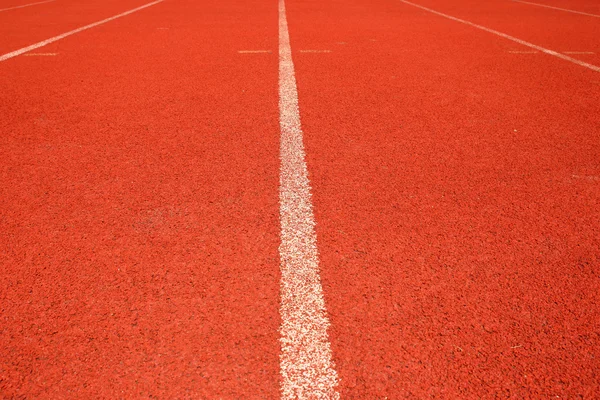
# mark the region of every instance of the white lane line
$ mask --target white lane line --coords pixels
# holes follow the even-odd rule
[[[308,49],[310,50],[299,50],[300,53],[331,53],[331,50],[312,50]]]
[[[59,54],[57,53],[25,53],[27,54],[23,54],[23,56],[55,56]]]
[[[327,330],[329,326],[319,272],[319,263],[310,186],[305,156],[298,104],[298,97],[284,1],[279,0],[279,81],[280,139],[280,208],[281,242],[279,249],[281,274],[281,301],[280,312],[282,321],[280,331],[281,353],[280,357],[281,399],[340,399],[336,389],[338,378],[334,368]]]
[[[539,52],[535,51],[508,51],[508,53],[515,54],[536,54]]]
[[[51,2],[56,1],[54,0],[48,0],[44,1],[26,4],[18,6],[9,7],[9,8],[0,9],[0,12],[6,11],[23,8],[35,5],[48,3]]]
[[[520,0],[512,0],[513,2],[517,2],[542,7],[559,10],[572,13],[590,16],[593,17],[600,18],[600,15],[592,14],[584,12],[573,10],[561,8],[543,4],[536,3]]]
[[[471,26],[476,28],[496,35],[523,45],[542,52],[590,69],[597,72],[600,72],[600,67],[581,61],[560,53],[556,52],[514,37],[503,33],[477,24],[451,16],[417,4],[404,0],[397,0],[399,1],[449,19],[458,22]]]
[[[160,3],[165,0],[156,0],[158,1],[151,2],[136,8],[114,16],[76,29],[37,43],[0,56],[0,62],[4,61],[30,51],[47,45],[69,36],[105,23],[141,10],[156,4]]]
[[[271,50],[238,50],[238,53],[243,54],[258,54],[267,53],[271,53]]]
[[[591,55],[595,54],[595,52],[587,51],[565,51],[562,53],[567,54],[584,54]]]

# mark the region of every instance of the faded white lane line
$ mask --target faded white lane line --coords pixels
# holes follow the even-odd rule
[[[331,53],[331,50],[313,50],[307,49],[309,50],[299,50],[300,53]]]
[[[600,73],[600,67],[596,66],[555,51],[547,49],[542,47],[506,34],[459,18],[448,15],[426,7],[404,0],[397,0],[404,3],[421,9],[457,22],[459,22],[496,35],[523,45],[542,52],[587,68]]]
[[[23,8],[35,5],[43,4],[55,1],[56,0],[48,0],[44,1],[32,3],[16,6],[0,9],[0,12],[6,11]]]
[[[584,54],[591,55],[595,54],[595,52],[587,51],[565,51],[562,53],[567,54]]]
[[[539,52],[535,51],[508,51],[508,53],[515,54],[536,54]]]
[[[308,177],[298,103],[298,96],[284,1],[279,0],[279,81],[280,139],[280,208],[281,242],[279,249],[281,274],[281,300],[280,311],[282,322],[280,330],[281,353],[280,357],[281,399],[339,399],[337,374],[334,368],[327,330],[329,326],[319,272],[319,263],[310,185]]]
[[[584,15],[593,17],[600,18],[600,15],[592,14],[584,12],[568,9],[552,6],[544,4],[536,3],[520,0],[513,0],[511,1],[521,3],[543,7],[558,10],[559,10],[572,13]]]
[[[22,55],[25,56],[55,56],[59,54],[57,53],[26,53]]]
[[[238,50],[238,53],[243,54],[256,54],[267,53],[271,53],[271,50]]]
[[[31,45],[0,56],[0,62],[4,61],[35,49],[42,47],[59,40],[72,35],[97,26],[116,19],[133,13],[162,2],[163,0],[156,0],[158,1],[151,2],[136,8],[114,16],[76,29]]]

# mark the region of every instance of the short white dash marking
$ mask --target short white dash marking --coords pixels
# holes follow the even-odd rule
[[[281,242],[279,249],[281,274],[281,340],[280,370],[281,374],[281,399],[339,399],[339,394],[336,390],[337,382],[327,330],[329,325],[320,278],[319,263],[310,185],[308,177],[298,103],[298,96],[284,0],[279,0],[279,85],[280,135],[280,208]]]
[[[158,0],[125,12],[88,25],[70,31],[40,42],[0,56],[0,62],[4,61],[30,51],[47,45],[69,36],[105,23],[141,10],[156,4],[160,3],[165,0]]]
[[[535,51],[508,51],[508,53],[515,54],[536,54],[539,52]]]
[[[22,55],[25,56],[55,56],[59,54],[57,53],[26,53]]]
[[[271,53],[271,50],[238,50],[238,53],[243,54],[256,54]]]
[[[300,53],[331,53],[331,50],[299,50]]]
[[[0,12],[6,11],[23,8],[35,5],[43,4],[55,1],[56,0],[48,0],[44,1],[26,4],[18,6],[9,7],[9,8],[0,9]]]
[[[600,15],[592,14],[584,12],[569,9],[561,8],[544,4],[542,4],[531,2],[520,0],[514,0],[512,1],[542,7],[543,7],[567,12],[595,17],[600,18]]]
[[[405,0],[398,0],[401,2],[421,9],[446,18],[454,21],[459,22],[496,35],[523,45],[539,51],[573,63],[579,65],[597,72],[600,72],[600,67],[573,58],[561,53],[551,50],[542,47],[489,28],[452,16],[431,9]]]
[[[562,53],[567,54],[584,54],[591,55],[595,54],[595,52],[587,51],[565,51]]]

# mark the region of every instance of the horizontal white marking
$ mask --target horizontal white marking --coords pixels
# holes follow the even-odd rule
[[[405,0],[398,0],[404,3],[424,10],[451,20],[462,23],[493,34],[545,53],[592,70],[596,72],[600,72],[600,67],[581,61],[560,53],[556,52],[514,37],[492,29],[452,16],[428,8]]]
[[[299,50],[300,53],[331,53],[331,50]]]
[[[59,54],[57,53],[26,53],[22,55],[25,56],[55,56]]]
[[[596,176],[590,175],[586,176],[576,175],[572,175],[573,178],[578,179],[583,179],[593,181],[600,181],[600,176]]]
[[[508,53],[517,54],[538,54],[538,52],[536,51],[508,51]]]
[[[271,53],[271,50],[239,50],[238,53],[243,54],[256,54],[267,53]]]
[[[56,0],[48,0],[44,1],[26,4],[18,6],[9,7],[9,8],[0,9],[0,12],[6,11],[23,8],[35,5],[43,4],[55,1]]]
[[[141,10],[156,4],[160,3],[165,0],[157,0],[152,2],[128,11],[85,26],[62,34],[54,37],[20,49],[0,56],[0,62],[4,61],[30,51],[47,45],[69,36],[105,23]]]
[[[334,368],[327,330],[329,325],[320,278],[319,263],[310,185],[308,177],[298,103],[298,96],[288,29],[284,0],[279,0],[279,100],[280,122],[280,210],[281,242],[279,247],[281,275],[281,301],[280,310],[281,320],[280,337],[281,349],[280,362],[281,384],[281,398],[286,400],[321,399],[340,399],[337,390],[337,374]]]
[[[595,54],[595,52],[587,51],[565,51],[562,53],[567,54],[586,54],[591,55]]]
[[[535,3],[521,0],[514,0],[512,1],[542,7],[559,10],[572,13],[584,15],[594,17],[600,18],[600,15],[592,14],[584,12],[569,9],[561,8],[544,4]]]

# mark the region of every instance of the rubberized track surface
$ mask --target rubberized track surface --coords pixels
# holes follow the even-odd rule
[[[600,73],[396,0],[286,0],[286,7],[316,228],[320,275],[329,323],[328,335],[341,398],[585,398],[600,398]],[[278,1],[166,1],[4,61],[0,68],[0,398],[278,398],[281,394],[280,339],[280,116],[278,89]],[[415,0],[419,5],[600,66],[600,19],[512,1]],[[141,6],[144,1],[56,1],[0,13],[0,55]],[[540,0],[534,2],[599,15],[600,7],[592,0]],[[0,0],[0,10],[20,4]]]

